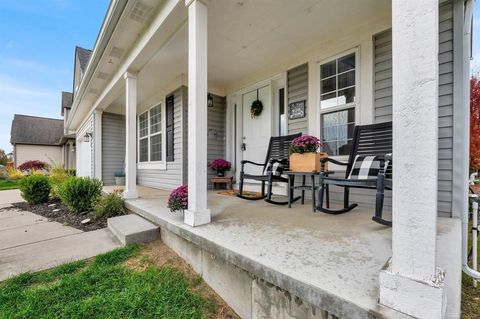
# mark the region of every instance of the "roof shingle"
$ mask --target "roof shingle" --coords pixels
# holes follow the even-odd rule
[[[63,120],[49,118],[45,118],[25,115],[15,114],[12,123],[10,144],[25,144],[48,145],[60,145],[64,130],[64,124]]]
[[[69,92],[62,91],[61,104],[61,113],[62,117],[64,114],[64,110],[65,108],[70,109],[72,105],[73,101],[73,94]]]
[[[78,57],[80,66],[82,73],[85,73],[92,51],[81,47],[76,46],[76,54]]]

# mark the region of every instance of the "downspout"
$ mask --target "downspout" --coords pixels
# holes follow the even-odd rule
[[[465,3],[465,9],[464,32],[463,32],[465,47],[463,54],[464,70],[465,70],[464,79],[464,96],[467,102],[465,103],[470,103],[470,87],[469,83],[470,79],[470,58],[471,32],[473,12],[472,9],[474,0],[467,0]],[[462,218],[462,268],[464,273],[475,279],[480,279],[480,272],[477,271],[469,267],[468,262],[468,240],[469,214],[468,210],[464,210]],[[475,178],[476,174],[472,174],[470,178],[471,182]],[[473,225],[475,233],[478,225]],[[473,210],[473,214],[478,214],[478,211]]]

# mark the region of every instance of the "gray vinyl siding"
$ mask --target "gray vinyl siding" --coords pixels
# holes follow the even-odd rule
[[[374,119],[375,123],[386,122],[392,120],[392,33],[390,29],[374,36]]]
[[[188,182],[188,91],[187,87],[183,86],[173,92],[174,96],[174,161],[166,163],[166,170],[146,169],[137,170],[138,185],[156,188],[170,190]],[[212,95],[214,99],[214,106],[208,109],[208,138],[207,157],[209,162],[217,158],[225,158],[226,148],[226,98],[214,95]],[[213,173],[210,169],[208,172],[208,178],[213,177]]]
[[[453,167],[452,163],[453,155],[453,3],[450,1],[440,5],[439,30],[439,126],[439,154],[438,171],[439,175],[438,186],[438,210],[441,215],[451,216],[452,208],[452,190],[453,184],[452,179]]]
[[[439,127],[438,174],[438,207],[439,215],[444,216],[450,216],[452,209],[452,190],[453,126],[453,6],[451,1],[440,5],[439,28],[439,102],[438,123]],[[374,68],[374,116],[375,122],[380,122],[392,120],[392,46],[391,29],[378,34],[374,38],[375,55]]]
[[[226,152],[226,98],[212,94],[213,100],[213,107],[208,108],[208,130],[207,134],[208,138],[207,145],[207,162],[209,163],[215,159],[221,158],[225,160]],[[185,134],[184,137],[184,152],[185,156],[184,167],[184,175],[183,179],[185,184],[188,183],[188,105],[188,95],[187,88],[183,87],[185,93],[183,98],[184,104],[183,110],[184,114],[184,123],[183,125]],[[211,188],[210,179],[215,176],[215,172],[208,168],[207,167],[208,187]]]
[[[286,110],[288,116],[288,104],[304,100],[307,101],[306,106],[305,117],[300,119],[290,120],[288,119],[288,134],[302,133],[304,134],[308,133],[308,113],[309,109],[308,100],[308,64],[304,64],[287,71],[287,101]]]
[[[220,158],[225,159],[226,153],[226,98],[214,95],[212,95],[213,99],[213,107],[208,108],[208,135],[207,158],[207,162],[210,163],[214,160]],[[210,183],[210,179],[216,175],[215,172],[208,168],[208,187],[211,187]]]
[[[137,182],[139,185],[161,189],[170,190],[182,185],[182,151],[183,143],[182,118],[183,92],[182,88],[179,88],[172,93],[174,96],[174,161],[166,163],[166,170],[152,169],[137,169]]]
[[[102,118],[102,180],[105,185],[114,185],[115,183],[114,173],[117,171],[124,171],[125,167],[125,131],[126,129],[125,116],[111,113],[103,113]]]

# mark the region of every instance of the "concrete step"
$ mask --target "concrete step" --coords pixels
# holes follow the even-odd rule
[[[159,234],[159,227],[137,215],[131,214],[132,215],[127,215],[110,218],[107,221],[108,227],[111,232],[118,238],[123,245],[127,245],[133,243],[147,242],[152,241],[158,238]]]

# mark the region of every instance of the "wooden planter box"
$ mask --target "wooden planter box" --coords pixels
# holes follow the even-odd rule
[[[302,154],[298,153],[294,153],[290,155],[290,170],[294,172],[320,172],[321,168],[320,159],[328,156],[328,154],[324,152],[317,153],[304,153]],[[325,165],[325,170],[328,170],[328,162]]]

